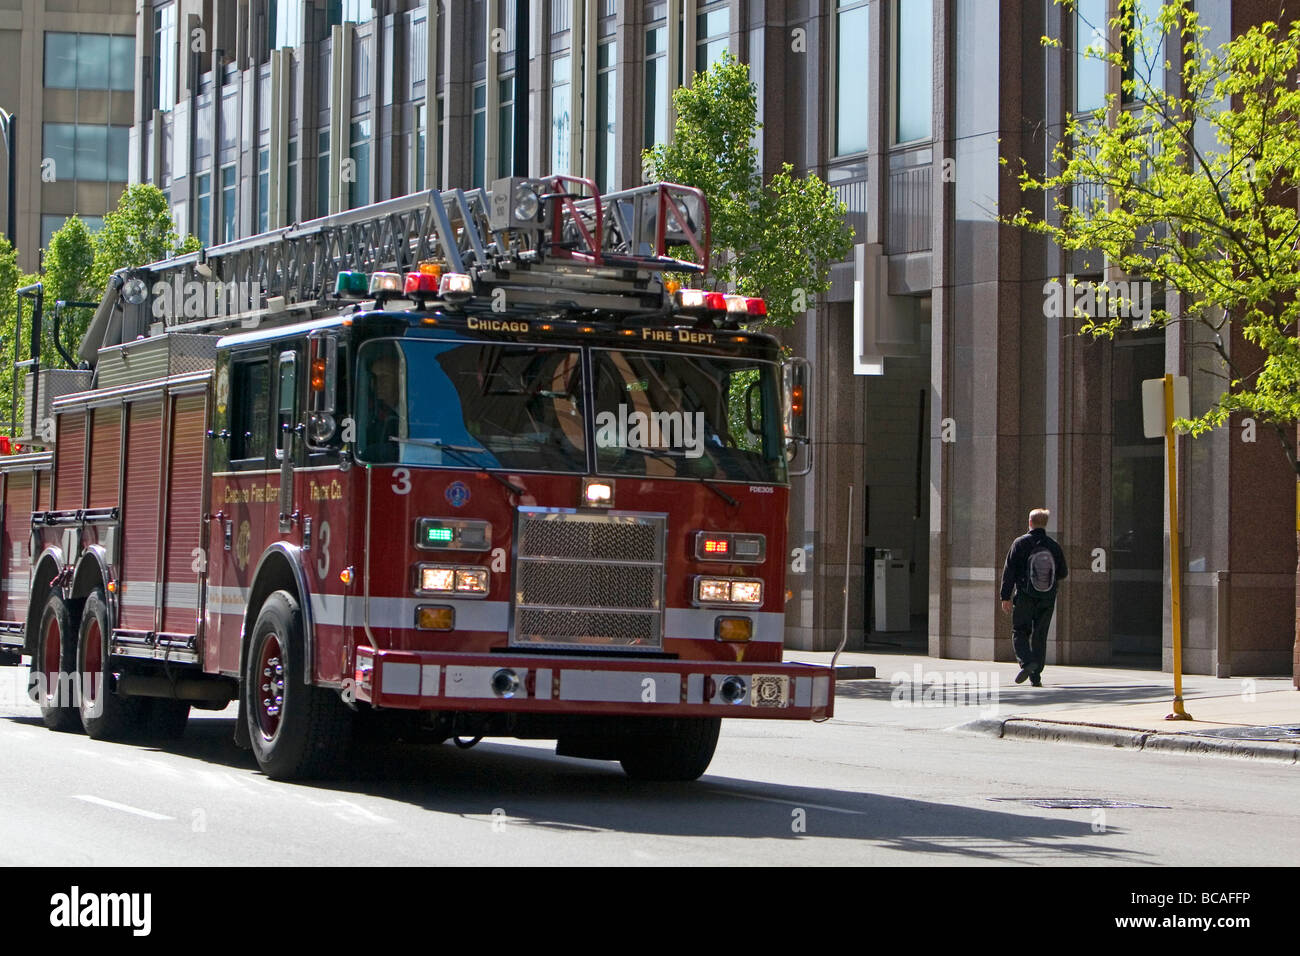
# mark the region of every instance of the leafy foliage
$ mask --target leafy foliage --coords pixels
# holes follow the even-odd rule
[[[200,248],[194,236],[177,237],[165,195],[153,184],[137,184],[129,186],[120,198],[116,209],[106,215],[103,229],[92,236],[82,219],[72,216],[53,235],[43,257],[43,274],[24,274],[18,268],[16,251],[7,239],[0,238],[0,404],[3,427],[7,431],[16,345],[21,358],[27,358],[31,303],[24,303],[23,343],[16,342],[16,289],[40,281],[44,288],[44,318],[40,358],[44,367],[59,367],[67,364],[54,346],[52,316],[56,301],[100,302],[110,276],[120,268],[141,265]],[[95,310],[75,307],[62,311],[60,337],[66,351],[73,354]]]
[[[104,226],[94,237],[94,264],[90,274],[91,287],[103,291],[112,273],[122,268],[142,265],[200,249],[200,242],[191,235],[181,239],[176,232],[166,197],[154,184],[140,183],[129,186],[120,198],[116,209],[105,216]]]
[[[1039,178],[1022,162],[1019,179],[1022,190],[1044,194],[1046,210],[1022,210],[1005,220],[1048,237],[1067,250],[1086,250],[1126,274],[1144,278],[1174,294],[1175,308],[1155,309],[1150,318],[1157,324],[1193,322],[1209,333],[1198,336],[1214,354],[1214,373],[1223,378],[1223,392],[1210,410],[1183,424],[1196,435],[1223,424],[1237,411],[1274,425],[1293,465],[1297,459],[1286,428],[1300,421],[1300,350],[1296,336],[1300,307],[1300,226],[1296,190],[1300,180],[1300,94],[1294,80],[1300,60],[1300,20],[1281,27],[1271,21],[1252,28],[1214,51],[1206,46],[1206,32],[1189,0],[1170,0],[1150,19],[1136,0],[1121,0],[1108,32],[1119,44],[1095,44],[1086,53],[1122,70],[1129,49],[1137,67],[1124,75],[1125,106],[1111,93],[1105,108],[1071,117],[1051,157],[1055,170]],[[1096,336],[1113,336],[1123,320],[1103,317],[1084,320],[1081,331]],[[1151,76],[1170,71],[1169,50],[1182,48],[1182,63],[1171,94]],[[1234,329],[1259,351],[1248,358],[1230,348]],[[1056,0],[1071,9],[1073,0]]]
[[[756,89],[750,80],[748,67],[728,55],[707,71],[696,75],[691,86],[677,89],[673,98],[677,119],[672,142],[647,150],[644,159],[648,177],[700,188],[709,200],[711,214],[712,262],[708,264],[713,289],[732,288],[742,294],[763,297],[767,303],[769,324],[788,326],[821,293],[830,289],[829,264],[849,255],[853,233],[845,221],[846,207],[815,173],[799,178],[788,163],[763,186],[755,140],[758,129]]]

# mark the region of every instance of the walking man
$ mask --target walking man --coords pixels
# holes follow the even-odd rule
[[[1021,669],[1015,678],[1017,685],[1029,678],[1035,687],[1042,687],[1041,676],[1045,664],[1047,637],[1055,603],[1058,582],[1067,577],[1068,571],[1062,549],[1045,532],[1051,514],[1047,509],[1033,509],[1029,516],[1029,532],[1016,539],[1007,555],[1001,585],[1001,609],[1012,614],[1013,640],[1014,650]]]

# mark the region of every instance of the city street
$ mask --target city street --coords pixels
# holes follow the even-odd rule
[[[258,772],[251,755],[231,744],[234,711],[194,714],[184,739],[170,745],[110,744],[44,730],[33,705],[11,692],[26,670],[7,668],[0,717],[1,782],[7,810],[0,818],[0,863],[64,865],[345,865],[394,866],[441,864],[630,865],[1283,865],[1300,857],[1300,809],[1295,800],[1297,767],[1271,761],[1130,751],[1080,745],[998,739],[950,729],[982,715],[982,706],[900,706],[891,675],[908,669],[909,657],[877,656],[881,679],[842,682],[833,719],[824,723],[728,721],[709,773],[694,784],[636,785],[616,765],[556,757],[546,742],[486,741],[467,753],[450,745],[397,745],[378,749],[338,779],[309,785],[273,783]],[[1071,668],[1048,669],[1058,685],[1036,690],[1010,684],[1014,665],[982,664],[999,678],[999,708],[1016,712],[1125,697],[1158,701],[1159,673],[1088,670],[1086,681],[1071,685]]]

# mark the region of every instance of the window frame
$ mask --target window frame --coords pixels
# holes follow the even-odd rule
[[[832,94],[832,108],[830,112],[831,134],[829,138],[831,159],[836,161],[866,157],[871,153],[874,138],[868,122],[866,134],[866,144],[862,149],[846,152],[839,152],[840,127],[840,62],[841,18],[846,12],[863,11],[866,15],[868,78],[867,98],[871,95],[872,78],[869,53],[872,28],[871,20],[872,0],[849,0],[841,7],[841,0],[836,0],[836,6],[831,11],[831,39],[829,56],[831,75],[829,84]]]

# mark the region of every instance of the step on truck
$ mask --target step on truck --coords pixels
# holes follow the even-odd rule
[[[556,740],[558,754],[618,761],[632,778],[694,780],[709,766],[722,718],[819,720],[833,714],[833,670],[782,661],[789,463],[805,433],[807,365],[784,361],[775,338],[746,328],[765,313],[763,300],[687,287],[709,257],[708,203],[697,190],[665,183],[602,196],[588,179],[500,179],[489,189],[422,192],[119,273],[111,281],[69,369],[40,367],[41,290],[34,290],[19,453],[0,458],[0,662],[30,665],[30,691],[48,727],[107,739],[182,733],[191,708],[239,707],[235,736],[273,779],[319,776],[339,763],[354,731],[411,724],[466,745],[488,736]]]

